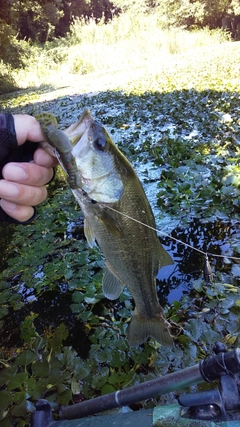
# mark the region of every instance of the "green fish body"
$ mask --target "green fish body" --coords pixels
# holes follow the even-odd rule
[[[72,191],[81,208],[84,215],[84,227],[85,235],[90,246],[94,245],[96,240],[102,251],[106,260],[103,279],[103,293],[109,299],[117,299],[126,285],[134,298],[135,305],[135,311],[128,329],[128,340],[131,345],[139,345],[151,337],[163,345],[172,346],[172,338],[169,331],[170,325],[164,317],[163,310],[158,300],[156,290],[156,276],[160,268],[173,263],[171,258],[161,245],[155,230],[156,226],[152,211],[142,186],[133,168],[129,162],[115,145],[102,125],[95,121],[88,110],[82,116],[77,123],[65,130],[63,139],[67,136],[73,147],[71,154],[74,160],[74,168],[77,172],[78,177],[73,179]],[[61,143],[57,143],[51,135],[51,145],[55,146],[61,159],[64,155]],[[48,130],[43,128],[45,135],[49,139]],[[76,186],[76,182],[81,183]]]

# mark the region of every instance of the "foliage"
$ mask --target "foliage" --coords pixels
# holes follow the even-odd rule
[[[7,68],[1,61],[0,64],[0,94],[4,93],[8,93],[13,91],[17,89],[18,87],[14,79],[11,75],[11,69],[8,65]]]
[[[42,1],[32,0],[13,2],[9,0],[1,4],[0,21],[1,25],[0,36],[0,57],[6,64],[10,64],[16,68],[25,64],[24,57],[29,55],[23,50],[24,44],[18,42],[24,41],[29,44],[26,51],[31,47],[32,43],[45,45],[48,41],[53,41],[55,37],[63,37],[67,36],[75,20],[86,23],[107,24],[120,15],[127,13],[135,18],[139,15],[156,17],[161,28],[170,28],[178,26],[185,28],[207,27],[213,28],[221,28],[221,19],[225,12],[239,14],[239,6],[236,1],[229,2],[225,0],[214,2],[210,0],[201,0],[161,1],[143,0],[139,1],[113,0],[85,0],[80,2],[76,0],[71,1],[67,0]],[[88,31],[88,25],[84,28]]]
[[[94,19],[76,18],[67,37],[63,39],[56,39],[45,43],[44,47],[37,45],[32,46],[28,43],[16,41],[17,46],[23,50],[21,57],[23,64],[20,68],[11,69],[10,74],[20,87],[38,87],[42,85],[67,85],[80,75],[89,74],[93,72],[104,73],[114,70],[134,68],[147,64],[151,67],[152,58],[158,58],[159,63],[166,63],[166,54],[180,54],[201,46],[208,46],[225,42],[229,37],[220,30],[211,31],[207,29],[190,33],[185,30],[178,29],[162,30],[157,15],[144,15],[138,14],[136,17],[130,14],[126,14],[114,18],[106,25],[102,19],[97,25]],[[8,67],[5,72],[8,73]]]
[[[228,1],[222,0],[218,2],[214,2],[210,0],[197,0],[193,1],[189,0],[184,0],[169,2],[165,0],[158,3],[157,13],[161,22],[164,27],[175,26],[182,26],[186,28],[192,28],[208,26],[211,28],[221,27],[221,18],[226,12],[230,6]]]
[[[10,25],[3,23],[0,19],[0,53],[1,63],[9,64],[14,68],[18,68],[23,65],[23,60],[22,56],[25,52],[24,47],[25,47],[27,52],[28,46],[25,44],[17,41],[12,28]]]
[[[203,31],[200,38],[196,33],[178,32],[194,41],[191,51],[163,55],[164,60],[146,51],[146,61],[127,67],[127,71],[79,77],[72,86],[52,94],[37,92],[26,92],[7,97],[1,97],[1,107],[16,112],[35,114],[40,111],[52,111],[57,117],[61,128],[68,126],[89,106],[94,116],[107,128],[113,139],[133,164],[141,179],[154,211],[158,229],[202,251],[199,255],[191,248],[167,237],[163,241],[175,260],[175,269],[168,280],[158,282],[159,295],[167,317],[171,323],[176,345],[170,350],[150,341],[137,348],[129,348],[126,338],[126,330],[133,311],[133,302],[126,288],[117,301],[107,301],[103,296],[101,287],[103,259],[99,248],[88,248],[84,237],[82,215],[58,170],[56,183],[50,184],[48,200],[38,208],[39,215],[35,222],[25,227],[1,227],[0,316],[1,347],[0,352],[1,373],[0,395],[1,425],[29,425],[29,416],[37,399],[42,396],[49,400],[55,413],[61,404],[68,404],[126,387],[194,364],[209,353],[215,340],[226,342],[229,348],[239,346],[239,253],[239,151],[240,133],[239,110],[239,72],[235,65],[240,59],[235,43],[216,44],[215,34],[211,34],[212,47],[202,47]],[[210,284],[204,282],[200,265],[205,252],[221,255],[225,258],[210,257],[215,276]],[[187,287],[177,296],[167,302],[167,295],[183,282],[187,275]],[[51,55],[57,61],[65,63],[66,57],[56,49]],[[145,21],[136,20],[138,26],[142,21],[146,40],[147,17]],[[46,50],[50,58],[51,50],[57,47],[47,43]],[[101,24],[96,31],[111,31]],[[40,47],[36,55],[41,70]],[[146,407],[151,403],[142,401],[141,405]],[[103,63],[109,61],[105,55]]]

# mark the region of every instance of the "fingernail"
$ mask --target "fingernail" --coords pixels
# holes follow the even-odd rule
[[[7,179],[14,181],[21,181],[27,178],[27,174],[25,170],[21,167],[16,165],[6,165],[5,168],[4,173],[4,177]]]
[[[6,198],[10,197],[14,197],[18,196],[19,192],[17,186],[9,182],[4,181],[6,180],[1,180],[0,183],[0,197],[2,198],[6,197]]]

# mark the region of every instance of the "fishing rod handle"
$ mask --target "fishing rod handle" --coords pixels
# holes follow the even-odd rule
[[[229,352],[225,352],[209,356],[198,364],[191,367],[185,368],[145,382],[103,396],[99,396],[95,398],[78,403],[74,405],[61,408],[59,414],[61,419],[74,419],[84,417],[115,408],[128,405],[157,396],[163,395],[173,391],[181,390],[192,385],[201,383],[205,381],[209,382],[217,380],[221,375],[232,374],[240,372],[240,348]]]

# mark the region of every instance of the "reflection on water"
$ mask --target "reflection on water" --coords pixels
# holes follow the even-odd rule
[[[178,300],[186,292],[191,290],[193,280],[203,277],[203,269],[205,256],[192,248],[195,248],[202,251],[206,254],[222,255],[223,257],[216,257],[209,255],[209,258],[213,272],[220,271],[226,274],[230,274],[232,261],[225,262],[224,256],[234,256],[233,250],[234,242],[239,241],[240,235],[240,230],[238,222],[227,222],[217,221],[209,223],[202,223],[199,219],[195,219],[187,228],[176,228],[171,234],[172,237],[193,247],[191,248],[186,246],[181,243],[167,237],[161,239],[162,244],[172,257],[174,261],[174,265],[165,267],[159,270],[157,277],[158,294],[162,304],[167,301],[171,304],[174,300]],[[234,278],[229,278],[230,280],[234,281]]]

